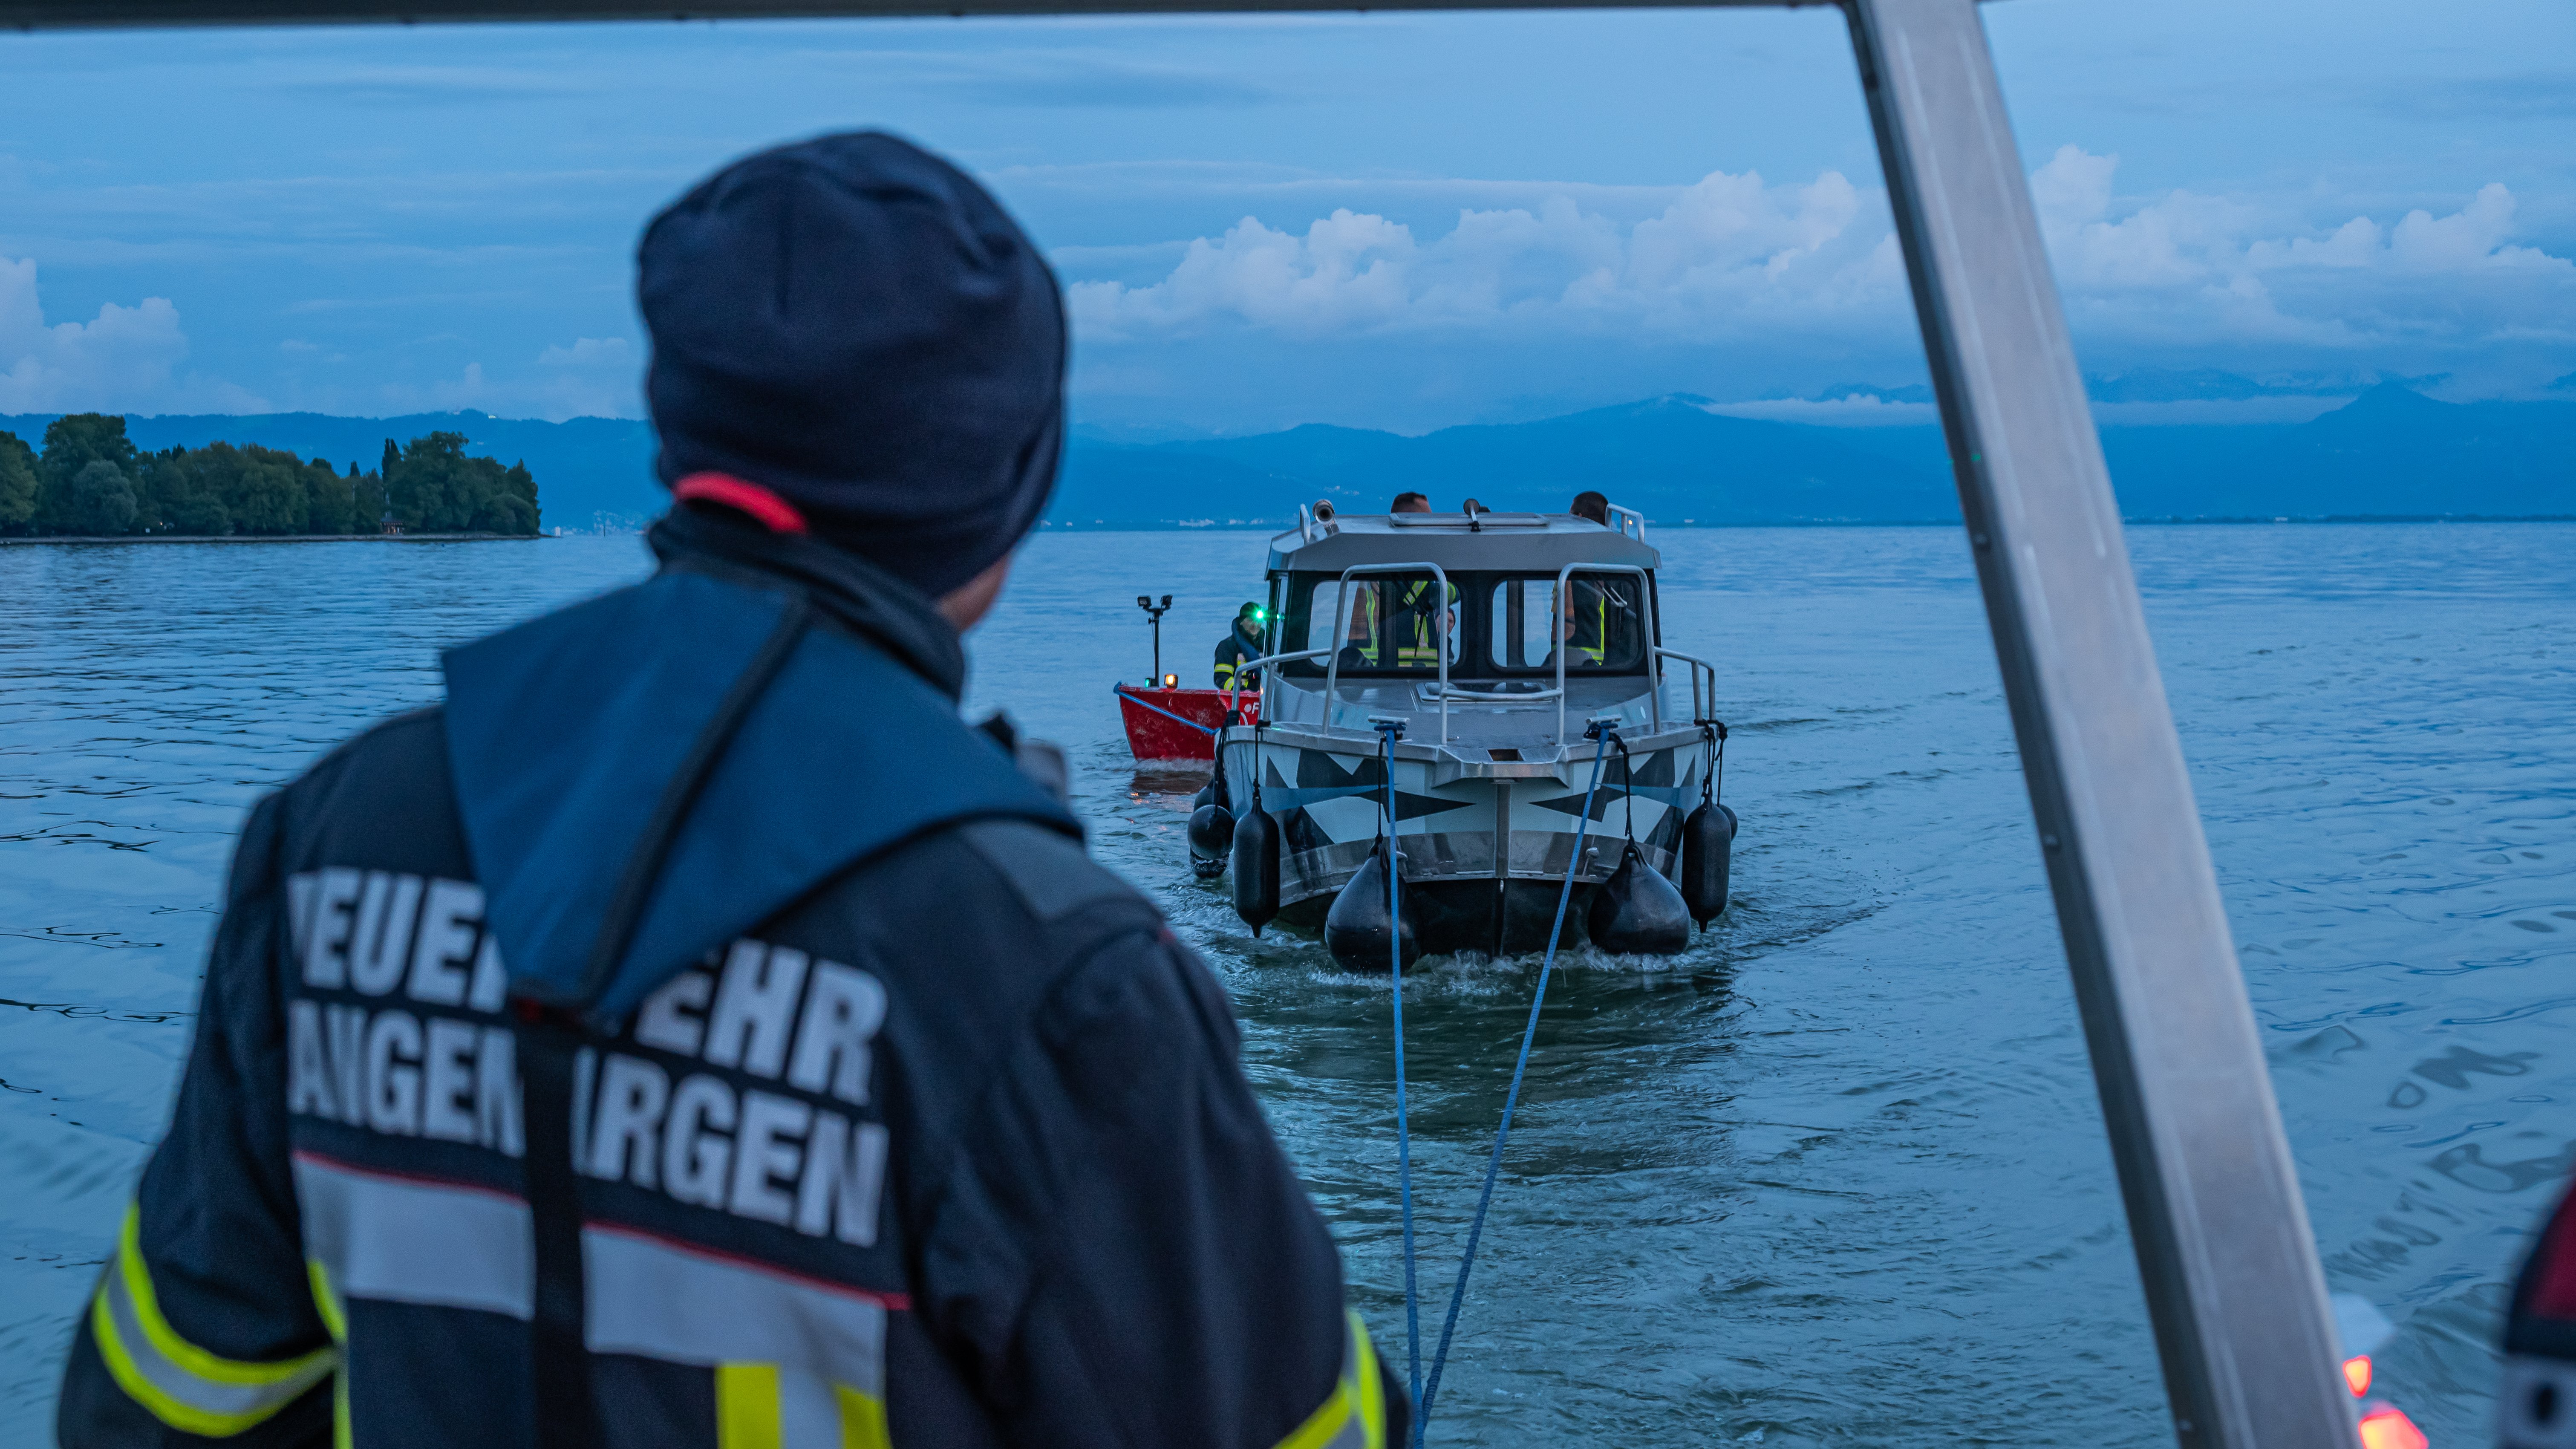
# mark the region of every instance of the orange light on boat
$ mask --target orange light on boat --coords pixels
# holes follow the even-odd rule
[[[2356,1355],[2344,1361],[2341,1366],[2342,1375],[2352,1394],[2358,1397],[2366,1395],[2372,1380],[2372,1363],[2368,1355]]]
[[[1178,675],[1174,673],[1167,673],[1163,680],[1163,687],[1167,689],[1178,688]]]
[[[2364,1449],[2428,1449],[2429,1440],[2402,1411],[2393,1407],[2383,1407],[2366,1414],[2360,1421],[2360,1438]]]

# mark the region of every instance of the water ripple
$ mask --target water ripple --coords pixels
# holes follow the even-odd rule
[[[1724,667],[1731,801],[1747,821],[1733,911],[1671,962],[1570,953],[1554,983],[1444,1396],[1442,1443],[1915,1443],[1960,1437],[2028,1445],[2143,1446],[2168,1442],[2129,1246],[1965,544],[1950,529],[1662,531],[1667,635]],[[2444,1444],[2483,1438],[2506,1275],[2555,1184],[2576,1168],[2576,1020],[2563,984],[2576,924],[2576,738],[2563,725],[2576,642],[2575,528],[2426,526],[2134,529],[2130,540],[2329,1277],[2382,1303],[2401,1331],[2378,1361],[2382,1384]],[[0,1263],[0,1443],[41,1434],[63,1344],[177,1075],[231,840],[249,803],[363,723],[435,698],[437,649],[642,573],[636,540],[555,540],[533,547],[0,548],[0,1158],[12,1255]],[[1334,971],[1315,942],[1242,930],[1220,890],[1189,878],[1179,832],[1196,775],[1131,768],[1107,690],[1150,664],[1135,592],[1175,593],[1164,667],[1192,671],[1258,573],[1259,539],[1205,534],[1038,538],[975,648],[975,695],[1069,746],[1096,852],[1150,891],[1225,977],[1244,1022],[1244,1067],[1345,1248],[1357,1302],[1384,1344],[1401,1345],[1387,982]],[[1536,975],[1533,957],[1434,961],[1405,985],[1425,1284],[1446,1293]]]

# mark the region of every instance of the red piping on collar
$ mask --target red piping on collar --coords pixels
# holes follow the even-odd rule
[[[2576,1194],[2561,1203],[2545,1234],[2539,1253],[2544,1261],[2535,1292],[2527,1308],[2533,1317],[2562,1320],[2576,1319]]]
[[[701,472],[684,477],[672,487],[675,501],[702,500],[727,506],[743,512],[775,533],[803,535],[809,531],[804,514],[769,488],[717,472]]]

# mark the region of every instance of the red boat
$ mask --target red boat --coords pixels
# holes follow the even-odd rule
[[[1213,689],[1151,688],[1120,684],[1115,688],[1131,752],[1138,761],[1212,761],[1215,730],[1226,724],[1249,726],[1259,718],[1259,694],[1246,691],[1230,714],[1228,691]]]

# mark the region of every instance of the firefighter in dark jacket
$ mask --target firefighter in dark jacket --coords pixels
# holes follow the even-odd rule
[[[1214,682],[1217,689],[1258,690],[1262,672],[1257,668],[1241,668],[1246,662],[1263,657],[1266,611],[1257,602],[1246,602],[1242,606],[1227,635],[1216,647],[1214,658]]]
[[[240,839],[174,1121],[145,1171],[69,1360],[57,1430],[67,1448],[197,1443],[571,1449],[1037,1445],[1380,1449],[1403,1438],[1407,1407],[1345,1301],[1336,1251],[1246,1087],[1223,991],[1144,899],[1086,858],[1074,819],[992,732],[959,721],[962,645],[1050,491],[1059,456],[1064,329],[1058,287],[1034,246],[974,181],[898,139],[844,134],[749,157],[673,203],[641,242],[639,296],[655,349],[648,386],[675,508],[653,533],[653,579],[449,652],[445,704],[377,725],[256,806]]]

